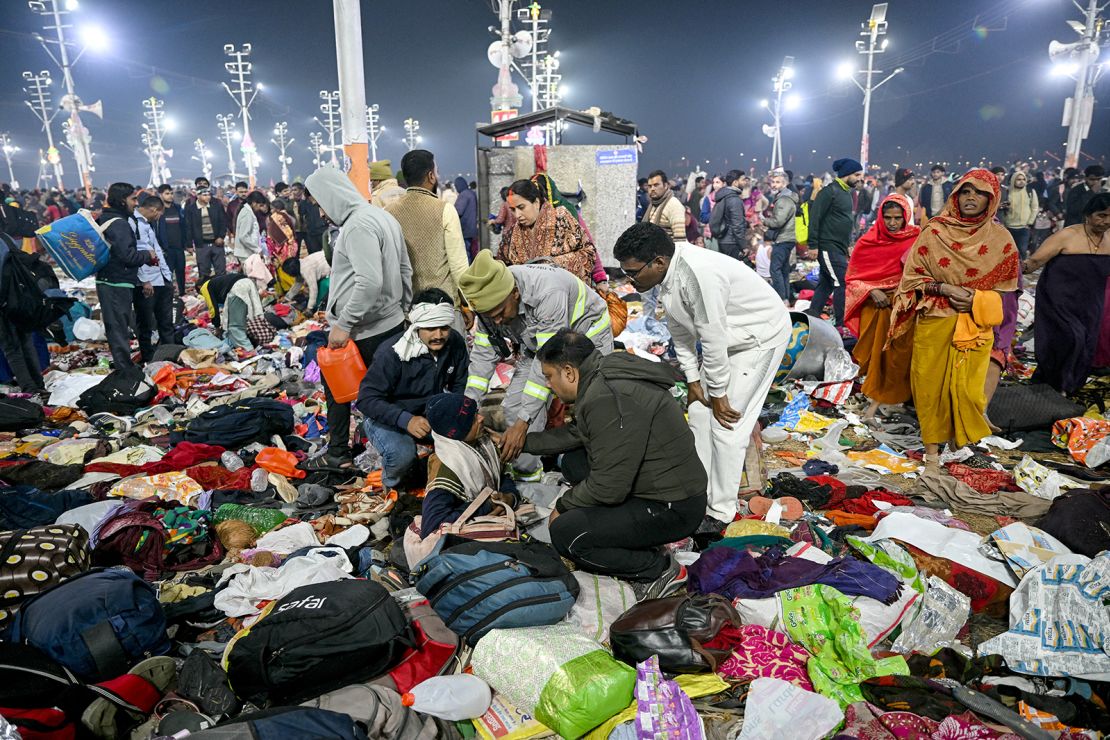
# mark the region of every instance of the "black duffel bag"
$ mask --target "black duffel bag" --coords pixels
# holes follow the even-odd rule
[[[158,393],[157,386],[147,377],[141,368],[132,366],[119,368],[111,372],[98,384],[82,392],[77,401],[77,406],[88,414],[105,413],[132,416],[139,409],[149,405]]]
[[[410,626],[401,608],[383,586],[372,581],[351,579],[302,586],[269,605],[256,622],[233,638],[226,652],[225,665],[231,687],[239,697],[259,705],[268,701],[274,704],[298,703],[335,689],[383,675],[399,662],[407,647],[416,647]]]
[[[282,436],[292,434],[294,425],[294,414],[291,406],[271,399],[261,398],[250,398],[232,403],[217,406],[201,414],[189,422],[184,437],[185,441],[220,446],[229,449],[238,449],[254,442],[268,441],[273,434]]]

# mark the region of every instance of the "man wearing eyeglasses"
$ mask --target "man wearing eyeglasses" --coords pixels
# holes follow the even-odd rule
[[[628,228],[615,243],[614,255],[636,290],[642,293],[660,285],[660,300],[665,308],[678,360],[688,382],[688,414],[697,452],[709,476],[709,503],[707,515],[699,531],[719,531],[735,518],[746,448],[792,332],[787,308],[769,284],[743,263],[728,256],[681,242],[676,244],[665,230],[655,224],[641,223]],[[700,364],[696,346],[701,345]]]

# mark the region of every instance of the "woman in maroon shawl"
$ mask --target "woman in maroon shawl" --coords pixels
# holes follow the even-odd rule
[[[880,404],[898,404],[909,400],[911,395],[909,371],[913,344],[912,330],[902,335],[884,352],[891,319],[891,300],[902,276],[905,256],[920,232],[920,228],[911,223],[911,204],[906,196],[894,192],[880,203],[880,217],[856,243],[849,262],[846,277],[845,326],[859,338],[852,354],[865,377],[862,390],[871,402],[863,417],[865,422],[872,422]]]
[[[1033,380],[1046,383],[1068,395],[1085,385],[1099,341],[1105,306],[1106,286],[1110,271],[1110,192],[1094,195],[1084,210],[1084,222],[1066,227],[1050,237],[1023,264],[1026,273],[1043,268],[1035,292],[1034,346],[1037,365]]]

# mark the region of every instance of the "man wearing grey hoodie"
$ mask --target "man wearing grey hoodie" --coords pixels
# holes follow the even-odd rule
[[[334,349],[342,348],[349,340],[354,342],[368,368],[378,345],[404,328],[404,311],[412,299],[412,272],[400,223],[383,209],[370,203],[341,171],[325,165],[306,179],[307,188],[325,216],[341,229],[333,250],[327,317],[330,327],[327,346]],[[328,453],[317,464],[329,467],[341,466],[350,459],[350,403],[336,403],[325,380],[324,384],[327,400],[329,435]]]

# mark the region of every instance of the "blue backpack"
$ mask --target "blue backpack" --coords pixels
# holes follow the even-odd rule
[[[563,620],[575,603],[579,592],[579,585],[551,546],[535,541],[493,543],[473,541],[447,548],[426,560],[413,574],[418,578],[416,589],[429,599],[430,604],[447,626],[472,646],[490,630],[555,624]]]
[[[166,632],[166,619],[154,588],[126,568],[93,569],[44,591],[25,602],[10,624],[5,639],[34,646],[87,682],[103,681],[124,674],[134,665],[147,657],[169,653],[171,647]]]
[[[289,738],[332,738],[336,740],[368,740],[368,736],[363,726],[347,714],[318,708],[297,706],[276,708],[242,715],[211,728],[192,733],[188,736],[193,740],[285,740]]]

